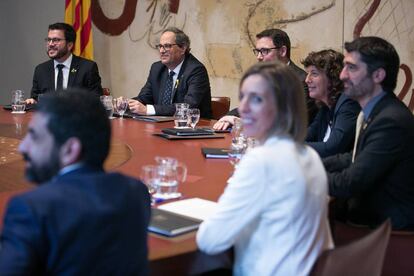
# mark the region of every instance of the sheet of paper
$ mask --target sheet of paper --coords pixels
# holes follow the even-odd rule
[[[194,218],[201,220],[204,220],[214,213],[216,209],[218,204],[215,202],[199,198],[192,198],[190,199],[185,199],[161,205],[157,208],[186,216]]]

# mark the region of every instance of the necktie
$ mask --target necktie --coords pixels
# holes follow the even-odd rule
[[[57,81],[56,87],[56,91],[63,89],[63,68],[66,67],[62,64],[58,64],[57,66],[58,70]]]
[[[354,162],[357,148],[358,140],[359,136],[364,120],[364,114],[361,110],[359,114],[359,116],[358,114],[356,125],[355,138],[353,151],[352,158],[352,163]]]
[[[162,100],[162,104],[164,105],[168,105],[172,103],[171,99],[172,95],[173,87],[173,77],[175,73],[174,71],[170,71],[166,84],[165,89]]]

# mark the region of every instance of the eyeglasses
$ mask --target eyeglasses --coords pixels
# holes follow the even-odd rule
[[[272,50],[276,49],[280,49],[280,47],[274,47],[272,48],[267,48],[255,49],[257,48],[253,49],[253,52],[256,57],[259,53],[263,56],[264,56],[268,55],[271,51]]]
[[[179,44],[158,44],[154,46],[159,50],[162,48],[167,51],[168,50],[169,50],[173,47],[171,46],[177,45]]]
[[[67,39],[61,38],[46,38],[44,39],[46,43],[52,43],[50,42],[55,43],[61,43],[59,42]]]

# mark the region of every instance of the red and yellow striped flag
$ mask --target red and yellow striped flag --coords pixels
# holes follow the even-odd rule
[[[89,59],[93,60],[93,40],[92,29],[91,8],[91,0],[65,0],[65,23],[71,24],[74,28],[77,34],[77,38],[74,47],[73,54]]]

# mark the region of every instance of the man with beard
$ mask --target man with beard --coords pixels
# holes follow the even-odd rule
[[[305,85],[306,72],[297,66],[290,58],[291,46],[290,39],[287,33],[279,29],[266,29],[256,35],[256,43],[253,52],[258,62],[265,62],[277,60],[289,66],[296,74],[303,83],[305,92],[308,114],[308,118],[309,124],[313,120],[318,110],[314,100],[309,97],[306,84]],[[217,130],[224,130],[233,125],[235,119],[239,116],[237,107],[229,112],[226,116],[223,117],[212,127]]]
[[[42,94],[72,87],[82,88],[93,92],[97,95],[102,95],[101,79],[99,73],[97,63],[72,54],[76,39],[76,33],[71,25],[64,23],[56,23],[49,25],[47,38],[45,39],[47,52],[50,60],[39,65],[35,68],[31,93],[31,98],[25,101],[28,104],[36,103],[40,94]]]
[[[341,209],[336,209],[337,213],[342,213],[343,219],[359,224],[374,226],[381,224],[385,219],[390,218],[394,229],[414,230],[414,116],[406,106],[394,95],[399,68],[399,57],[394,47],[386,41],[377,37],[361,37],[345,44],[344,67],[340,76],[345,88],[344,93],[359,103],[362,111],[358,117],[355,143],[353,152],[326,158],[324,164],[328,173],[330,195],[343,204]]]
[[[206,118],[211,118],[211,94],[208,74],[205,66],[190,53],[190,39],[183,31],[171,26],[163,31],[157,46],[159,51],[160,61],[153,63],[146,83],[137,97],[129,101],[129,108],[131,112],[141,115],[161,115],[172,116],[175,112],[175,107],[174,103],[188,103],[191,108],[199,108],[201,117]]]
[[[28,132],[18,148],[26,162],[26,177],[41,186],[10,199],[6,212],[0,240],[0,275],[148,275],[147,252],[147,228],[150,216],[150,202],[148,190],[142,182],[118,173],[106,173],[103,169],[103,164],[109,152],[111,129],[105,110],[97,97],[87,91],[71,90],[45,95],[37,105],[37,110],[29,124]]]

